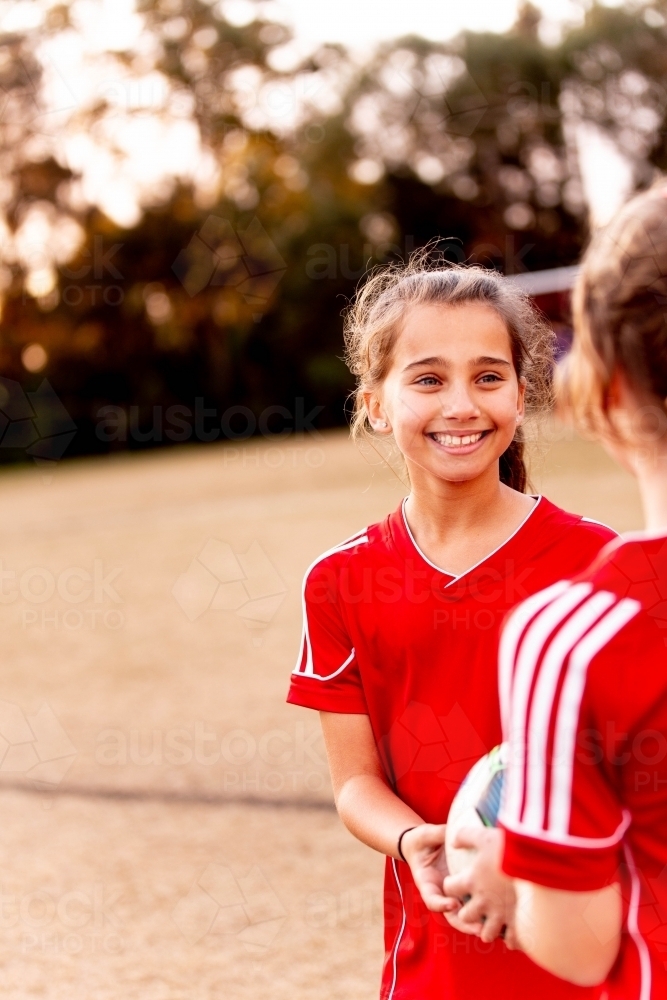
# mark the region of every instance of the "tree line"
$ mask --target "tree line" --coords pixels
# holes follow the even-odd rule
[[[624,155],[633,188],[648,184],[667,162],[664,122],[667,104],[667,2],[654,2],[614,8],[592,5],[582,23],[545,42],[538,10],[525,4],[513,29],[504,35],[468,32],[442,43],[407,36],[385,45],[362,67],[340,46],[324,46],[305,60],[291,64],[288,29],[258,16],[239,25],[225,18],[224,7],[197,0],[140,3],[141,46],[111,53],[125,94],[150,79],[164,84],[163,103],[149,108],[127,100],[118,127],[130,128],[156,117],[178,114],[197,131],[208,178],[172,176],[142,195],[138,218],[123,223],[82,194],[82,175],[65,140],[78,131],[117,154],[117,93],[107,92],[73,111],[53,106],[54,74],[43,54],[45,44],[66,40],[77,27],[72,5],[52,8],[40,26],[0,37],[0,83],[5,107],[0,119],[0,153],[4,167],[0,196],[4,233],[0,272],[3,306],[0,328],[0,461],[68,455],[323,428],[343,423],[351,380],[342,360],[341,311],[368,268],[405,257],[431,240],[449,261],[472,261],[510,273],[574,263],[587,237],[588,218],[580,155],[582,129],[593,129]]]

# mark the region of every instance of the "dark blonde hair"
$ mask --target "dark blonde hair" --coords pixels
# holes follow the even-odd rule
[[[614,431],[609,411],[611,382],[615,371],[621,368],[635,389],[663,403],[667,397],[667,181],[660,181],[656,185],[631,199],[606,227],[594,235],[584,255],[573,298],[575,342],[559,383],[560,403],[581,430],[595,435],[603,431]]]
[[[526,381],[526,411],[546,410],[552,400],[552,379],[555,337],[553,331],[525,293],[511,280],[480,266],[448,264],[428,249],[415,253],[407,264],[391,265],[371,273],[346,311],[345,318],[346,363],[358,381],[353,396],[352,432],[354,436],[372,433],[362,394],[379,390],[391,367],[394,344],[407,310],[411,306],[435,303],[452,306],[481,302],[494,309],[507,327],[515,369],[518,377]],[[527,486],[523,436],[519,427],[513,441],[500,460],[500,480],[522,493]]]

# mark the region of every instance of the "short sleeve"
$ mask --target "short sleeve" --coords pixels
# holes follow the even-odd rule
[[[606,731],[606,718],[598,687],[618,675],[614,665],[629,653],[625,642],[618,647],[613,637],[637,614],[637,602],[617,599],[608,592],[592,593],[589,585],[574,585],[564,590],[529,620],[518,610],[508,622],[501,646],[501,678],[504,654],[514,653],[512,687],[506,731],[508,762],[500,822],[505,831],[503,870],[510,876],[556,888],[578,891],[598,890],[613,881],[622,858],[622,839],[630,820],[617,791],[613,769],[600,750],[600,734]],[[527,625],[519,636],[520,625]]]
[[[347,714],[368,714],[356,653],[341,613],[339,604],[336,566],[327,562],[316,565],[307,575],[304,584],[303,613],[303,635],[299,660],[291,678],[287,702],[317,710]]]
[[[557,816],[547,817],[546,828],[537,830],[528,819],[515,823],[504,811],[499,820],[505,831],[503,869],[508,875],[547,886],[575,891],[590,891],[604,887],[614,879],[622,859],[621,841],[627,825],[624,811],[602,768],[593,763],[591,752],[575,753],[568,806],[569,817],[567,824],[557,822]],[[584,725],[578,729],[575,739],[580,748],[590,739],[591,727]]]

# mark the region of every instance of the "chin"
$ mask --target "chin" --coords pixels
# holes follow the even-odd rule
[[[454,483],[461,483],[470,481],[475,479],[482,475],[486,468],[486,466],[479,468],[441,468],[434,471],[438,478]]]

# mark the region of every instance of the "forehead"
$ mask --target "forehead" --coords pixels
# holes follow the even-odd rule
[[[511,342],[507,326],[497,312],[490,306],[483,303],[463,303],[454,305],[437,303],[429,303],[409,307],[394,346],[394,364],[402,366],[419,358],[437,355],[449,359],[453,362],[485,356],[493,356],[512,362]]]

